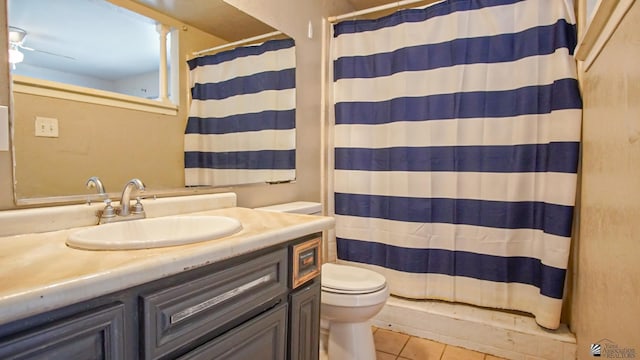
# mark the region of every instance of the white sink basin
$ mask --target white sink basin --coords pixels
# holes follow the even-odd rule
[[[231,235],[241,230],[243,225],[237,220],[232,218],[220,216],[169,216],[120,222],[94,226],[90,228],[79,230],[70,234],[66,242],[70,247],[88,250],[120,250],[143,249],[182,245],[211,240]]]

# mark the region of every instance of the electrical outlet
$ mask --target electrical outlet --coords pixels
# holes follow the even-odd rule
[[[37,116],[35,120],[35,136],[40,137],[53,137],[57,138],[59,136],[58,125],[58,119],[54,118],[39,117]]]

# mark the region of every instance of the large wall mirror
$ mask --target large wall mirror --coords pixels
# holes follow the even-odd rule
[[[293,138],[293,150],[286,145],[259,145],[274,132],[254,133],[252,137],[242,138],[208,125],[202,126],[197,143],[208,137],[215,138],[201,151],[191,145],[187,134],[185,157],[185,130],[189,119],[195,117],[191,105],[193,66],[186,61],[195,57],[194,52],[277,31],[229,5],[222,0],[196,0],[187,2],[155,0],[66,0],[53,2],[46,0],[8,0],[9,35],[22,31],[22,36],[12,40],[10,51],[21,53],[13,71],[13,129],[15,192],[18,205],[86,198],[91,193],[84,184],[90,176],[99,176],[110,193],[117,194],[126,181],[135,177],[144,180],[150,192],[172,192],[213,180],[217,186],[229,186],[234,184],[289,181],[295,179],[295,115],[288,136]],[[266,180],[229,176],[229,169],[208,170],[185,183],[185,158],[188,166],[193,166],[191,158],[200,156],[204,166],[214,158],[244,157],[249,152],[262,155],[251,161],[262,163],[256,169],[266,174]],[[163,78],[157,74],[161,63],[163,29],[169,30],[166,36],[167,70],[166,87],[170,101],[160,98]],[[294,162],[294,168],[283,172],[281,161],[264,155],[265,151],[278,152]],[[200,98],[194,100],[214,109],[212,117],[231,117],[232,113],[219,104],[211,106]],[[229,107],[246,108],[255,105],[256,101],[249,98],[238,103],[229,102]],[[230,46],[201,56],[232,51]],[[294,99],[291,112],[295,113],[295,85],[291,92]],[[113,45],[107,49],[90,45]],[[283,120],[273,120],[283,129]],[[219,144],[226,141],[229,145],[221,149]],[[259,76],[261,82],[270,76]],[[219,153],[201,155],[207,151]],[[269,161],[273,166],[262,166]]]

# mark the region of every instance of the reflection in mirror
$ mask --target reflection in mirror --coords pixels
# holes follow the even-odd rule
[[[53,81],[150,99],[158,98],[160,46],[158,33],[156,27],[156,21],[117,6],[103,0],[68,0],[57,2],[42,0],[8,0],[8,8],[10,47],[12,74]],[[110,34],[106,38],[102,34]]]
[[[245,46],[219,53],[190,60],[192,103],[186,130],[185,147],[185,167],[186,185],[191,186],[211,185],[216,186],[265,182],[279,182],[295,180],[295,48],[293,39],[270,40],[256,46]]]
[[[65,201],[56,197],[85,198],[94,192],[85,188],[86,180],[92,176],[100,177],[112,198],[116,198],[124,183],[130,178],[141,178],[150,192],[168,192],[185,191],[185,129],[190,110],[190,87],[187,64],[184,60],[176,64],[181,78],[173,82],[180,99],[179,106],[169,106],[159,102],[140,99],[141,103],[104,98],[97,102],[86,101],[85,95],[93,93],[83,88],[73,87],[58,89],[57,83],[46,83],[28,86],[14,78],[13,106],[13,136],[15,175],[15,194],[18,205]],[[109,0],[114,3],[138,10],[141,2],[150,7],[158,3],[158,8],[150,12],[142,11],[148,17],[161,19],[170,25],[177,45],[173,50],[180,59],[193,58],[193,52],[239,39],[221,37],[200,30],[212,23],[221,24],[230,19],[234,27],[241,27],[244,33],[252,31],[249,37],[266,33],[274,30],[219,0],[190,0],[188,12],[174,4],[170,14],[164,1]],[[209,15],[205,22],[194,23],[195,27],[189,25],[195,15],[201,16],[213,6],[219,7],[226,17],[213,20]],[[57,124],[57,137],[35,136],[36,123],[50,124],[54,119]],[[112,31],[101,36],[112,37],[116,34]],[[106,0],[84,0],[94,3]],[[155,44],[159,38],[156,32]]]

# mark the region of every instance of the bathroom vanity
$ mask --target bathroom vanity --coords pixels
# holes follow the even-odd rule
[[[243,230],[229,237],[195,244],[154,249],[123,251],[87,251],[66,247],[64,240],[73,229],[0,238],[5,254],[0,259],[0,359],[41,358],[146,359],[318,359],[320,291],[319,265],[321,231],[333,226],[333,218],[306,215],[275,213],[234,207],[200,212],[199,215],[228,216],[240,220]]]

